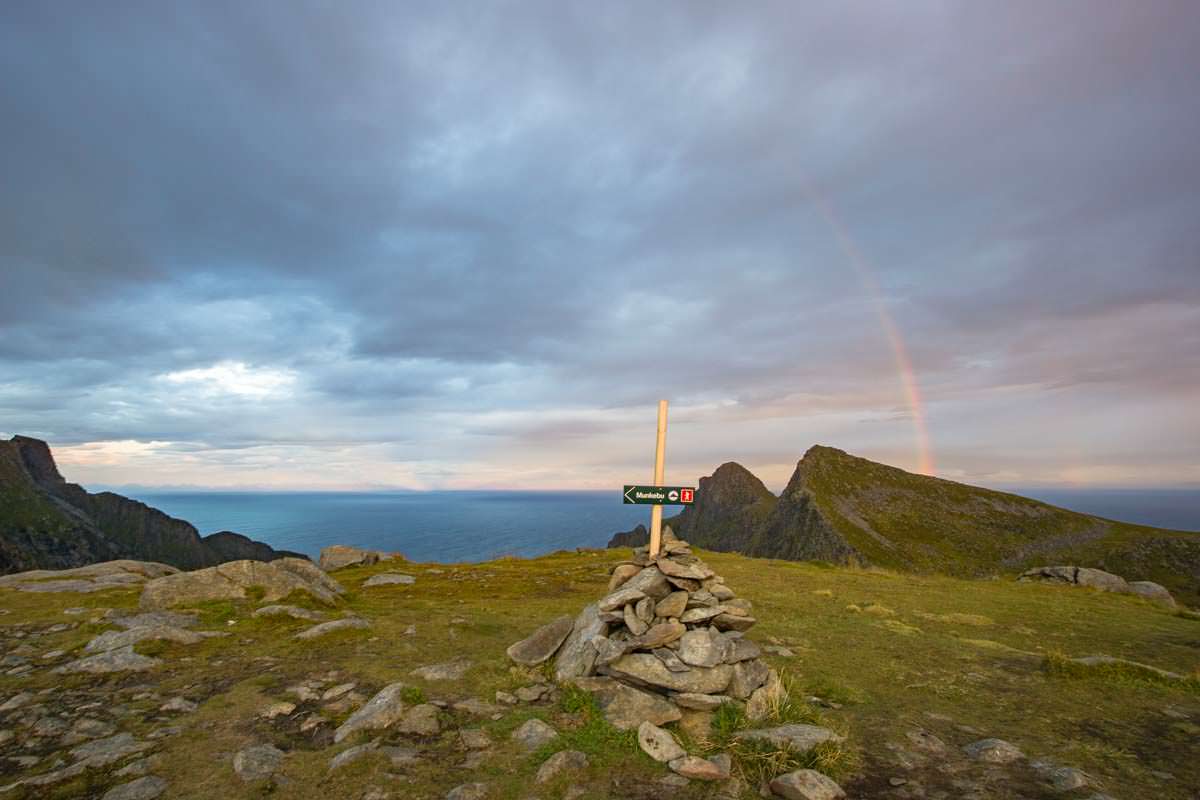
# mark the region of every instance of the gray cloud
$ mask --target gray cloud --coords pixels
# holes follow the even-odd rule
[[[677,401],[679,468],[701,472],[737,456],[781,482],[801,451],[818,438],[912,467],[912,416],[879,315],[885,307],[908,343],[940,463],[952,475],[1053,481],[1085,461],[1111,482],[1200,482],[1188,410],[1200,395],[1200,228],[1199,100],[1192,84],[1200,59],[1200,20],[1186,2],[1099,7],[1086,3],[704,6],[540,3],[465,7],[263,2],[9,7],[0,21],[0,427],[69,444],[151,440],[160,459],[188,454],[175,479],[217,482],[254,462],[232,453],[289,451],[271,466],[298,484],[311,483],[334,446],[345,465],[407,464],[397,482],[525,484],[540,479],[599,484],[641,460],[641,419],[659,395]],[[103,469],[80,455],[79,474],[148,483],[165,463],[137,450]],[[1082,444],[1057,418],[1086,405],[1090,422],[1124,432]],[[847,259],[843,237],[864,257],[868,278]],[[1129,454],[1153,440],[1158,461]]]

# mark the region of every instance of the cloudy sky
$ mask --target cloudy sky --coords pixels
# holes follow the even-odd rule
[[[671,399],[667,479],[689,483],[727,459],[742,462],[777,490],[813,442],[983,485],[1200,486],[1200,13],[1193,2],[562,3],[148,2],[7,3],[0,14],[0,428],[50,440],[68,477],[81,483],[314,488],[418,487],[605,488],[651,477],[656,400]]]

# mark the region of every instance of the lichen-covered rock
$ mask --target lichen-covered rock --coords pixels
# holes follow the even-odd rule
[[[824,727],[798,723],[793,723],[770,728],[746,730],[738,734],[738,739],[754,741],[764,741],[778,748],[787,748],[799,753],[804,753],[825,742],[843,742],[843,737]]]
[[[296,639],[311,640],[338,631],[360,629],[366,629],[370,627],[370,623],[366,620],[359,617],[348,617],[321,623],[294,635]]]
[[[583,609],[574,621],[571,632],[558,650],[555,666],[555,677],[560,683],[574,678],[590,675],[595,665],[596,651],[591,642],[592,637],[607,635],[608,624],[599,618],[600,611],[597,603],[592,603]]]
[[[399,555],[380,551],[363,549],[345,545],[332,545],[321,549],[318,565],[321,570],[328,572],[351,566],[367,566],[375,564],[382,560],[389,560]]]
[[[540,719],[530,719],[511,733],[511,738],[527,751],[532,751],[537,749],[558,737],[558,732],[552,727]]]
[[[277,771],[285,755],[282,751],[270,744],[261,744],[245,748],[236,754],[233,761],[233,767],[236,774],[245,782],[251,782],[268,779]]]
[[[551,782],[563,774],[582,770],[588,766],[588,758],[583,752],[572,750],[565,750],[555,753],[546,760],[539,769],[535,777],[535,783],[540,784]]]
[[[691,692],[714,694],[724,692],[732,678],[733,668],[728,665],[721,664],[711,668],[694,667],[685,672],[672,672],[654,655],[646,653],[630,653],[604,668],[612,676],[678,692]]]
[[[1006,764],[1025,758],[1024,754],[1015,746],[1008,742],[997,738],[989,738],[966,745],[963,750],[972,760],[996,764]]]

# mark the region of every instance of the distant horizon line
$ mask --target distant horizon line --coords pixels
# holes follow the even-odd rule
[[[363,494],[382,493],[417,494],[483,492],[539,493],[620,493],[620,488],[536,488],[496,487],[428,488],[392,487],[383,486],[354,488],[324,488],[241,486],[237,487],[192,485],[98,484],[83,486],[89,492],[109,492],[121,494],[129,492],[172,493],[221,493],[240,494],[261,493],[284,494]],[[1131,492],[1157,491],[1172,492],[1200,491],[1200,484],[1130,485],[1099,484],[1085,485],[1062,483],[1001,484],[987,485],[955,481],[968,485],[1000,492],[1015,493],[1034,490]],[[768,486],[773,495],[779,496],[785,487],[776,490]]]

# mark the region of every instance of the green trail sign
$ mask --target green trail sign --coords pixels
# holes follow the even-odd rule
[[[675,505],[690,505],[694,503],[695,487],[646,486],[642,485],[624,485],[624,504]]]

